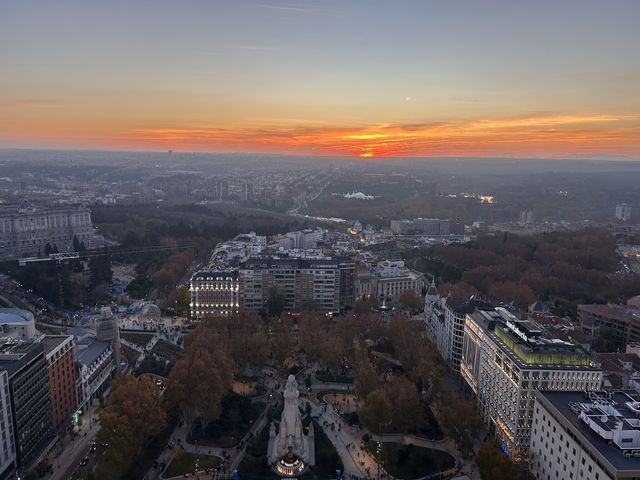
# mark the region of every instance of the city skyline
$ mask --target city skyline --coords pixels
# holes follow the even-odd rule
[[[135,2],[92,3],[73,1],[37,4],[28,1],[2,5],[0,20],[0,60],[4,66],[0,86],[0,148],[79,148],[124,150],[225,151],[360,157],[413,156],[460,156],[640,158],[640,62],[633,47],[640,43],[640,34],[634,26],[640,7],[633,1],[515,4],[511,2],[360,2]]]

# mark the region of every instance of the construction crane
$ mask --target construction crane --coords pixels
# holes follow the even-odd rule
[[[57,265],[58,294],[60,307],[64,309],[63,269],[62,266],[65,262],[73,260],[78,260],[91,257],[119,255],[125,255],[149,253],[173,250],[180,250],[194,246],[192,245],[178,245],[174,246],[156,246],[138,249],[110,251],[104,250],[98,250],[79,252],[52,253],[45,257],[26,257],[18,259],[19,266],[23,267],[30,263],[54,261]]]

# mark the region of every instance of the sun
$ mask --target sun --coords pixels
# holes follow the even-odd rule
[[[374,157],[374,153],[370,151],[366,152],[364,152],[359,155],[362,158],[370,158]]]

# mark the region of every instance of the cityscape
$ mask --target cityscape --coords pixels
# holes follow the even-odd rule
[[[0,308],[0,480],[279,480],[566,480],[640,479],[640,56],[639,4],[631,0],[563,2],[301,1],[183,2],[34,2],[0,4]]]

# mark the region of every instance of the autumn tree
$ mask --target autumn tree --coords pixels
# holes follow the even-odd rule
[[[283,365],[286,359],[295,349],[295,344],[293,334],[293,322],[289,316],[284,314],[277,317],[271,318],[271,337],[272,351],[274,358],[279,365]]]
[[[398,431],[404,434],[411,428],[421,428],[425,423],[424,407],[420,395],[417,390],[416,385],[403,376],[393,376],[385,386],[392,406],[392,423],[394,431]]]
[[[382,434],[393,419],[393,407],[387,391],[382,388],[370,392],[365,399],[364,403],[360,408],[358,414],[360,419],[366,428],[373,433],[378,435]]]
[[[375,365],[370,361],[368,353],[364,347],[359,347],[356,352],[354,364],[355,384],[356,391],[359,397],[365,400],[371,392],[379,388],[380,384],[380,377]]]
[[[476,460],[482,480],[511,480],[517,478],[518,472],[516,467],[507,456],[498,451],[496,445],[490,442],[484,442],[480,447]]]
[[[173,290],[169,298],[169,302],[170,306],[174,308],[176,315],[184,316],[190,314],[190,292],[188,286],[182,286]]]
[[[424,307],[424,303],[423,299],[415,290],[409,289],[402,293],[399,298],[399,302],[401,306],[408,310],[413,314],[422,311]]]
[[[201,325],[185,338],[185,353],[178,361],[169,376],[166,395],[172,406],[178,410],[185,421],[190,425],[198,420],[203,431],[208,424],[219,416],[221,411],[221,401],[231,388],[233,379],[234,365],[227,352],[223,349],[213,348],[215,344],[215,336],[207,329],[206,325]]]
[[[122,477],[135,461],[137,456],[152,438],[163,430],[166,424],[166,413],[160,402],[160,392],[151,378],[136,378],[129,375],[125,375],[114,380],[107,404],[100,414],[101,429],[98,435],[98,443],[106,448],[101,449],[97,470],[98,478],[114,479]]]
[[[438,405],[439,418],[439,422],[448,437],[452,438],[462,454],[468,457],[473,451],[473,445],[478,435],[481,425],[481,421],[475,410],[475,404],[473,401],[460,398],[454,395],[450,395]]]

